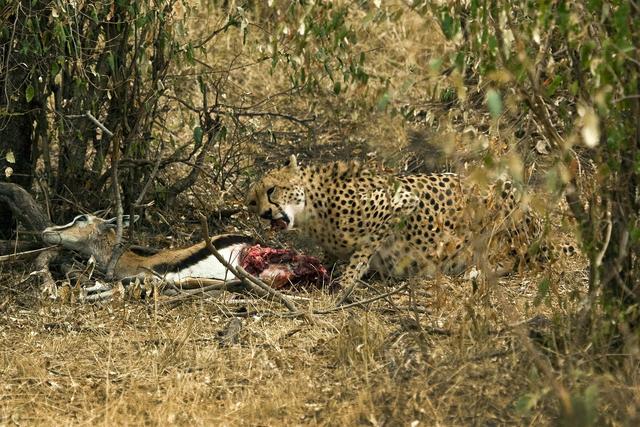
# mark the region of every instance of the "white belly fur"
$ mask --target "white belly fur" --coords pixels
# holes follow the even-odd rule
[[[236,277],[212,255],[206,258],[193,265],[178,272],[168,273],[164,279],[168,282],[176,283],[185,278],[203,278],[225,280],[234,280]],[[245,244],[237,244],[220,249],[219,252],[225,260],[227,260],[231,266],[235,267],[239,265],[239,256],[243,249],[248,246]]]

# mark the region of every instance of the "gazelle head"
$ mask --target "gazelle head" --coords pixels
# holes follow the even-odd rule
[[[115,242],[117,222],[117,218],[105,219],[89,214],[84,214],[75,217],[71,222],[65,225],[48,227],[42,233],[43,240],[48,244],[56,244],[75,251],[87,256],[94,256],[99,263],[110,257]],[[127,227],[130,223],[130,219],[128,215],[123,215],[123,227]],[[137,215],[134,220],[138,219]]]

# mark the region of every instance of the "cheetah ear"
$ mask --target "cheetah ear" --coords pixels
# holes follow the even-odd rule
[[[290,171],[295,173],[296,172],[298,171],[297,159],[295,155],[291,155],[286,165],[290,170]]]

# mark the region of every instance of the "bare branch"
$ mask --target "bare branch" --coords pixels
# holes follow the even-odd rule
[[[154,165],[153,169],[143,188],[135,202],[133,207],[138,207],[142,205],[141,204],[152,182],[154,181],[159,169],[162,159],[161,153],[163,147],[165,143],[161,142],[158,148],[156,155],[156,161]]]
[[[275,112],[268,112],[246,111],[227,111],[221,110],[218,108],[213,110],[214,111],[219,114],[226,115],[233,115],[237,117],[275,117],[285,119],[292,122],[296,123],[306,128],[309,127],[308,123],[315,121],[317,117],[303,118],[303,119],[287,114]]]
[[[91,112],[87,110],[84,114],[65,115],[64,117],[69,119],[80,118],[87,118],[90,120],[108,136],[113,137],[114,133],[110,130],[95,117]]]
[[[15,216],[29,229],[33,231],[40,232],[45,228],[51,225],[51,223],[31,194],[22,187],[13,183],[0,182],[0,201],[7,203]]]
[[[400,292],[408,287],[408,282],[406,282],[397,288],[385,293],[364,300],[358,301],[348,304],[342,305],[338,305],[332,308],[324,310],[314,310],[313,313],[316,314],[327,314],[353,307],[359,306],[361,307],[367,304],[378,300],[383,299]]]
[[[86,117],[88,118],[110,137],[113,137],[114,134],[96,118],[92,115],[90,111],[87,110],[85,113]]]
[[[607,226],[605,240],[603,244],[601,249],[597,255],[595,259],[595,264],[594,262],[596,268],[600,268],[610,242],[612,232],[613,224],[611,218],[611,214],[609,210],[607,213],[607,221],[606,219]]]
[[[116,222],[117,226],[116,231],[116,240],[110,260],[107,266],[105,275],[108,280],[112,280],[115,267],[119,259],[125,251],[125,247],[122,243],[123,227],[123,209],[118,176],[119,154],[119,144],[114,140],[112,144],[112,184],[116,205]]]
[[[22,261],[33,258],[39,254],[45,251],[49,251],[51,249],[56,247],[54,246],[50,246],[48,247],[42,248],[6,255],[0,255],[0,263],[18,261]]]

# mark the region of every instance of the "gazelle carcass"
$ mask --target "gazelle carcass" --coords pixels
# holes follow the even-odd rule
[[[203,242],[185,248],[157,251],[130,248],[124,251],[117,261],[114,270],[114,278],[119,279],[150,276],[154,273],[170,283],[176,283],[185,278],[201,278],[225,280],[235,279],[234,275],[216,259]],[[42,233],[44,241],[49,244],[57,244],[89,257],[94,257],[98,268],[106,270],[114,249],[116,238],[116,218],[105,220],[90,214],[78,215],[67,225],[47,227]],[[213,237],[210,242],[233,267],[238,265],[244,251],[257,243],[252,237],[236,234],[226,234]],[[129,226],[129,216],[124,215],[123,226]]]

